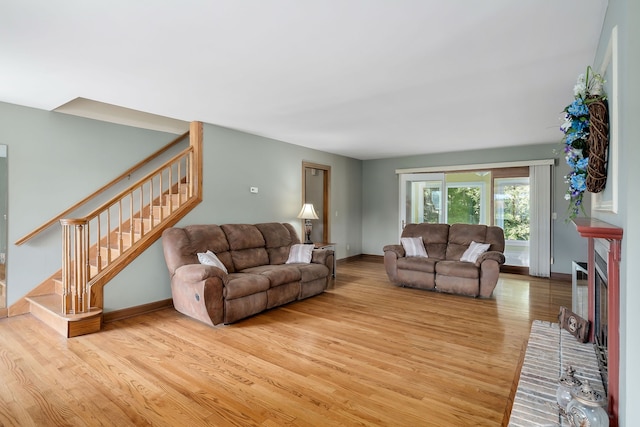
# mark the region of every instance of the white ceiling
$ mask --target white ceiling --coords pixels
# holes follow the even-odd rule
[[[137,0],[88,1],[84,0],[0,0],[0,101],[51,110],[79,97],[184,121],[198,120],[358,159],[371,159],[481,148],[560,142],[559,113],[572,100],[575,78],[593,63],[608,0]]]

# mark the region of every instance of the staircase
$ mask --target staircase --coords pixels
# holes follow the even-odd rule
[[[60,218],[59,222],[62,226],[62,268],[10,308],[9,316],[29,312],[67,338],[97,332],[101,329],[104,298],[103,287],[138,256],[159,239],[164,229],[173,226],[202,200],[202,163],[201,158],[202,124],[194,121],[189,132],[180,138],[189,136],[190,146],[82,218]]]

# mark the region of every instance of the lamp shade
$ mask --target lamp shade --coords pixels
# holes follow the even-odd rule
[[[319,218],[313,206],[313,204],[309,203],[305,203],[297,217],[297,218],[304,219],[319,219]]]

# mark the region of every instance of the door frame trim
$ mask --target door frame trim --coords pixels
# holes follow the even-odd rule
[[[306,168],[324,170],[323,181],[323,210],[322,214],[323,220],[323,242],[330,242],[331,233],[330,232],[330,200],[331,166],[306,161],[302,161],[302,167],[301,171],[302,175],[302,198],[303,204],[306,200]]]

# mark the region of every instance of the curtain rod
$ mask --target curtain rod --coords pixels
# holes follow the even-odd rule
[[[418,173],[445,172],[452,171],[459,171],[483,169],[490,169],[527,166],[546,165],[555,165],[557,159],[545,159],[541,160],[534,160],[522,161],[478,164],[462,165],[440,166],[400,169],[395,170],[395,174]]]

